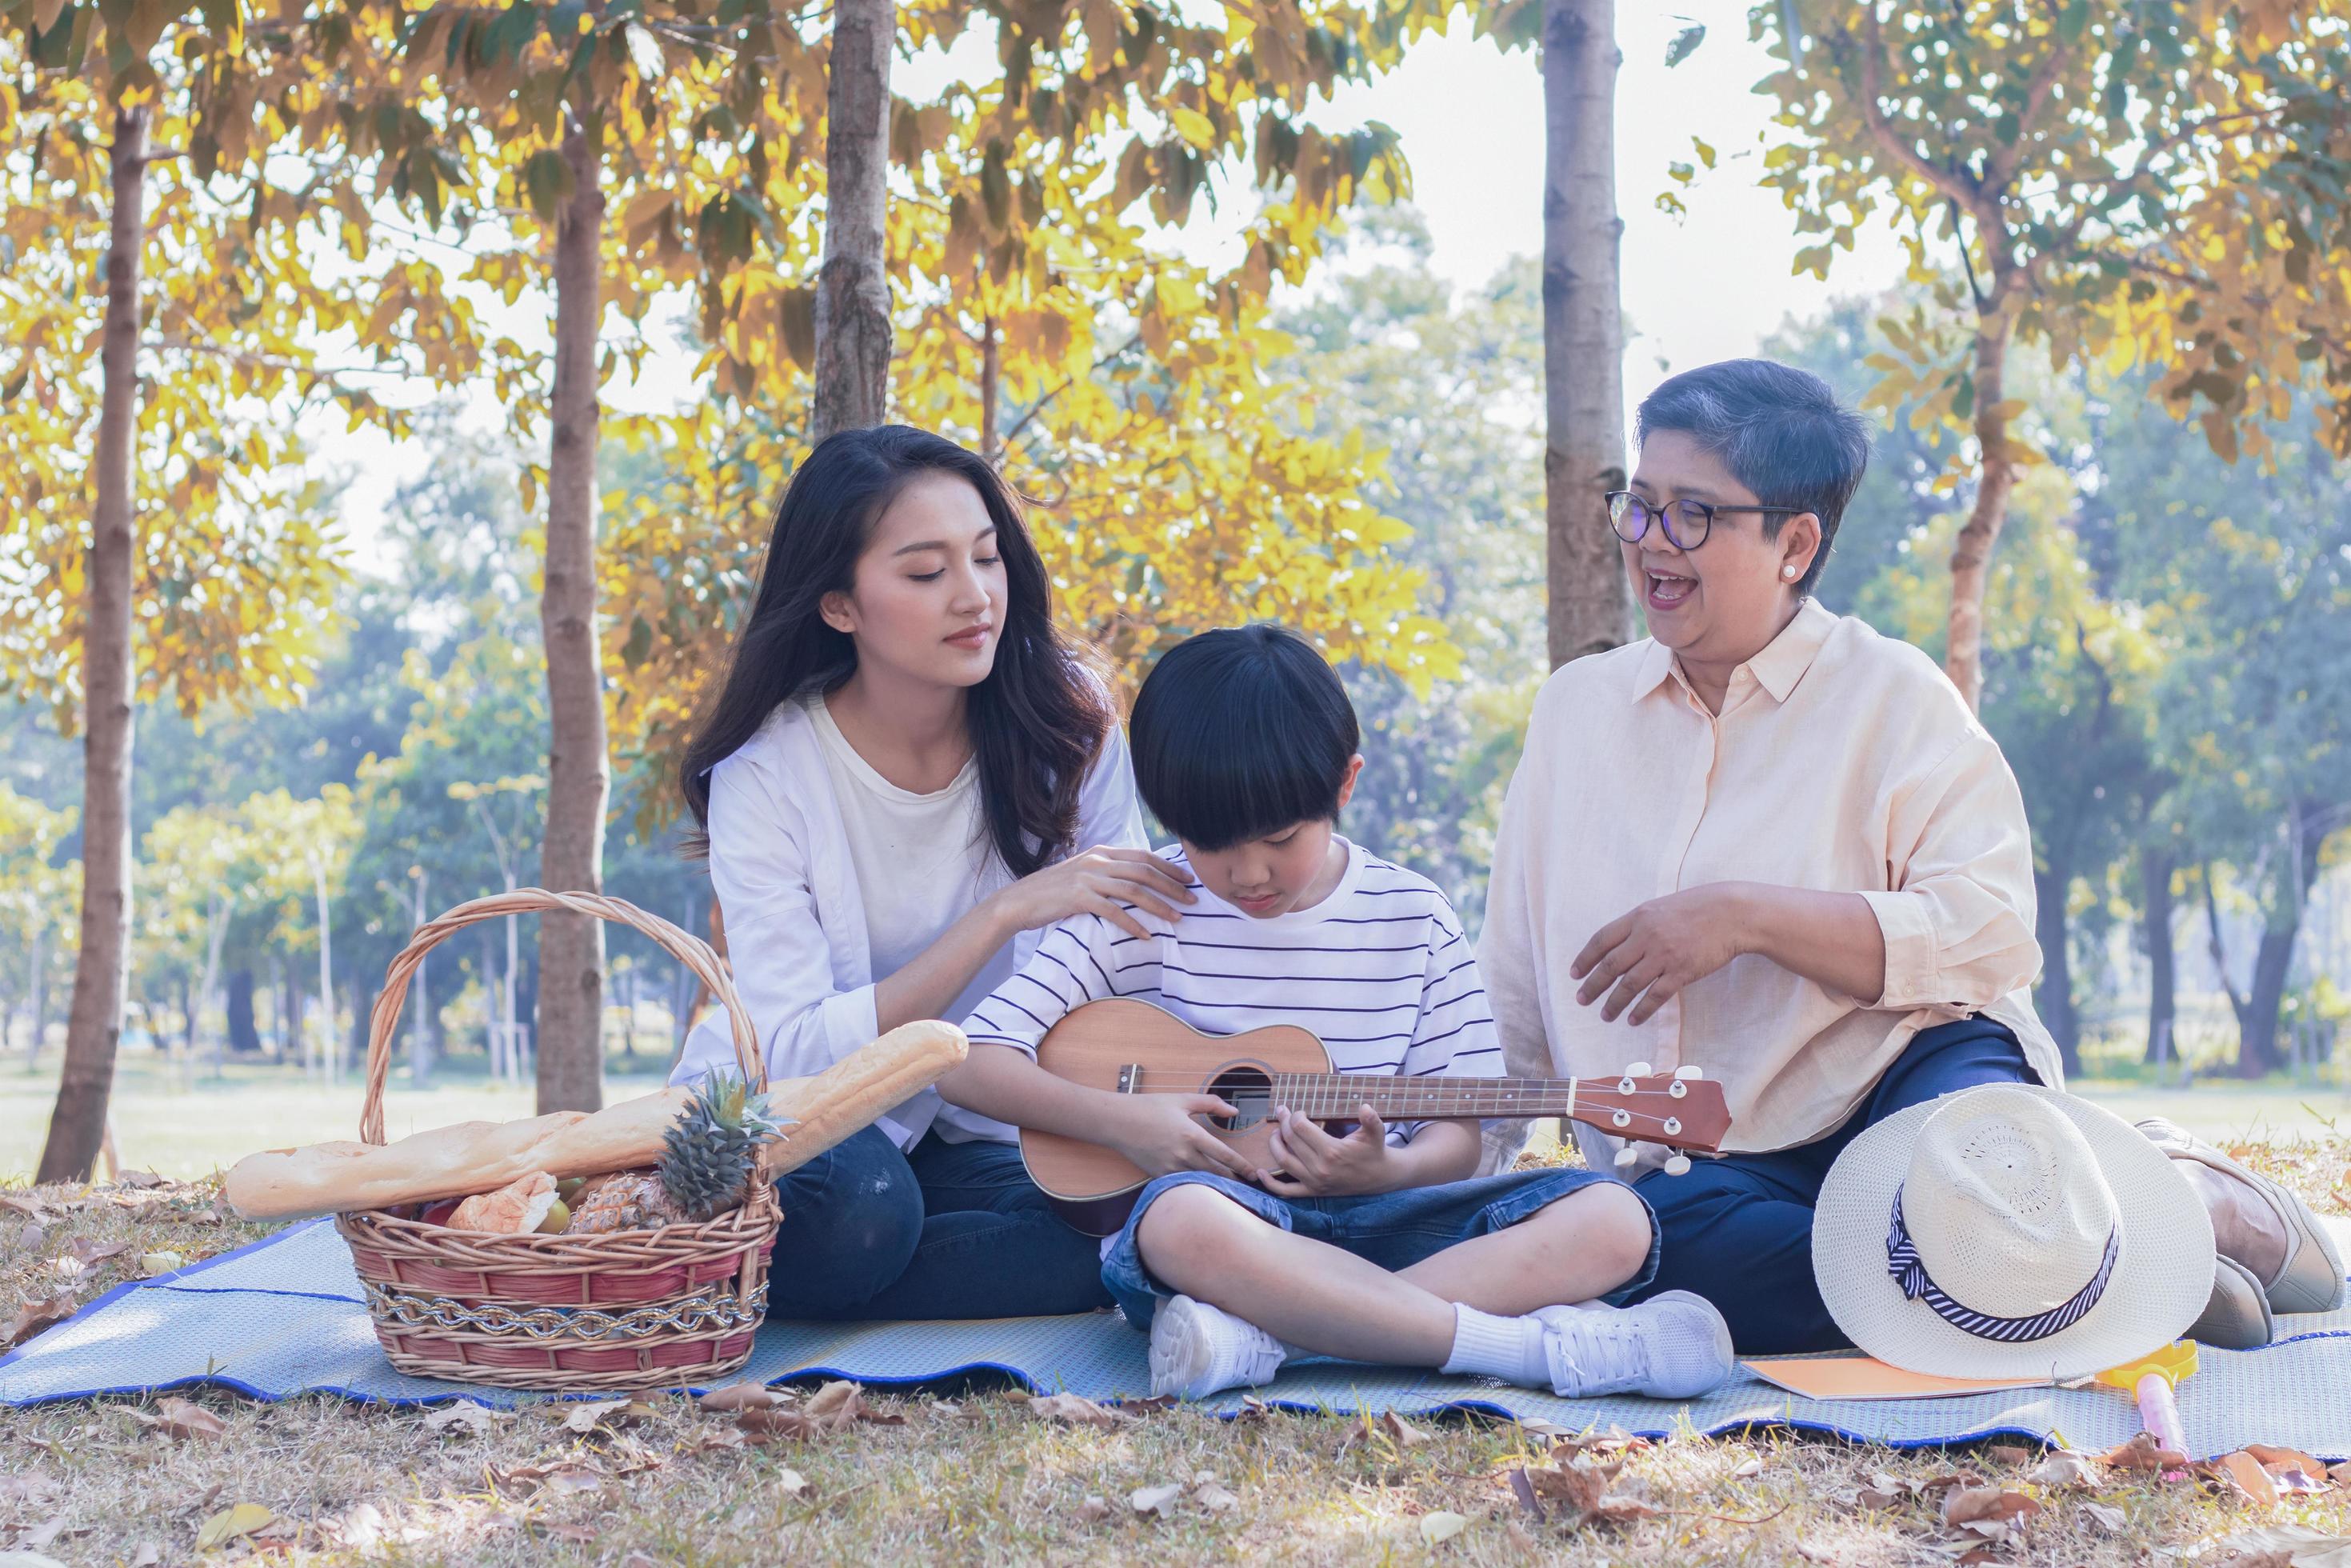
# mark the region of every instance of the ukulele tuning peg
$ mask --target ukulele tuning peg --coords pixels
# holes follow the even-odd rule
[[[1691,1162],[1687,1155],[1677,1154],[1666,1160],[1663,1169],[1669,1175],[1677,1176],[1687,1173],[1691,1166]]]
[[[1618,1166],[1629,1166],[1638,1159],[1637,1150],[1628,1143],[1617,1151],[1614,1163]]]
[[[1654,1072],[1653,1064],[1644,1061],[1628,1064],[1624,1070],[1624,1075],[1630,1077],[1646,1076]]]
[[[1692,1064],[1678,1067],[1672,1075],[1677,1080],[1699,1080],[1705,1078],[1704,1069],[1700,1066]]]

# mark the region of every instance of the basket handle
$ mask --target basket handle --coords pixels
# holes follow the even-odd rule
[[[768,1083],[764,1058],[726,965],[706,943],[663,918],[614,897],[583,893],[559,893],[531,886],[478,898],[454,907],[415,931],[407,945],[392,961],[371,1015],[368,1068],[360,1137],[369,1145],[384,1145],[383,1099],[395,1031],[413,974],[429,950],[468,925],[517,914],[561,910],[629,925],[660,944],[706,984],[728,1017],[737,1064],[753,1092],[763,1092]]]

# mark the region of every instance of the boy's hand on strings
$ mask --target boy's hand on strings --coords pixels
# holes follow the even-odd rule
[[[1211,1134],[1196,1116],[1234,1117],[1237,1108],[1213,1094],[1154,1094],[1113,1096],[1109,1111],[1113,1124],[1102,1140],[1153,1177],[1182,1171],[1207,1171],[1249,1181],[1256,1176],[1254,1164]]]
[[[1386,1142],[1384,1124],[1369,1104],[1360,1105],[1357,1127],[1343,1137],[1332,1136],[1314,1120],[1282,1106],[1276,1111],[1277,1126],[1270,1138],[1277,1166],[1257,1173],[1258,1184],[1272,1193],[1287,1196],[1356,1196],[1390,1191],[1401,1184],[1399,1164]]]
[[[1013,930],[1036,930],[1081,914],[1092,913],[1137,938],[1152,935],[1136,916],[1137,910],[1173,925],[1181,908],[1197,901],[1185,874],[1154,852],[1123,848],[1096,847],[1037,871],[995,894],[990,901]]]

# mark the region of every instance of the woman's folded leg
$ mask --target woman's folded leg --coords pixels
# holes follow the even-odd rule
[[[830,1319],[865,1315],[858,1310],[901,1276],[914,1255],[924,1229],[925,1209],[920,1186],[905,1156],[880,1129],[868,1126],[776,1182],[783,1218],[768,1271],[768,1311],[772,1317]]]

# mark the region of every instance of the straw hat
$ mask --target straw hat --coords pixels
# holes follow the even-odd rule
[[[2165,1154],[2121,1118],[2072,1096],[2032,1085],[1994,1083],[1959,1092],[1894,1114],[1860,1133],[1837,1157],[1819,1193],[1813,1232],[1813,1270],[1826,1306],[1855,1345],[1905,1370],[1958,1377],[2074,1377],[2116,1366],[2179,1339],[2205,1308],[2212,1289],[2215,1239],[2204,1205]]]

